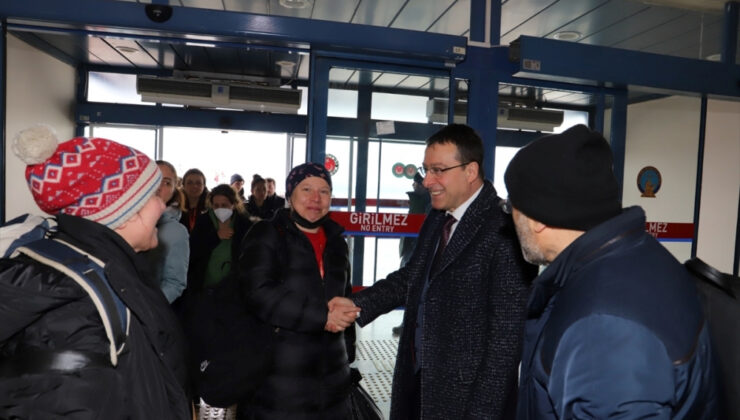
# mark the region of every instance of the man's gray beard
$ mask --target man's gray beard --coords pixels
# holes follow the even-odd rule
[[[533,238],[532,232],[527,227],[522,228],[516,223],[516,229],[524,259],[531,264],[540,265],[548,265],[549,263],[542,252],[537,247]]]

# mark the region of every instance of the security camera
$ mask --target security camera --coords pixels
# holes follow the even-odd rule
[[[163,23],[167,21],[171,18],[173,11],[172,6],[164,5],[149,4],[145,6],[145,12],[149,19],[155,22],[159,23]]]

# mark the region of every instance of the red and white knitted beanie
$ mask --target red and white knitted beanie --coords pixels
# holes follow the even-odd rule
[[[58,144],[55,134],[48,126],[38,125],[22,131],[14,138],[12,147],[16,155],[27,163],[26,176],[31,192],[38,206],[45,212],[52,214],[62,213],[82,217],[115,229],[137,213],[157,190],[161,181],[161,173],[155,162],[139,151],[107,139],[78,137]]]

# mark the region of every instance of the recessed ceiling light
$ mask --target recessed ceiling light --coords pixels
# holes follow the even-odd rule
[[[554,33],[553,38],[557,40],[569,41],[573,41],[577,40],[581,38],[581,33],[576,31],[561,31],[563,32]]]
[[[279,0],[279,5],[286,8],[293,9],[300,9],[305,8],[311,4],[311,0]]]
[[[115,49],[122,53],[128,54],[132,54],[135,53],[139,51],[137,48],[129,46],[116,46]]]
[[[713,54],[706,56],[706,60],[710,61],[719,62],[721,61],[722,57],[721,53],[715,53],[717,54]]]

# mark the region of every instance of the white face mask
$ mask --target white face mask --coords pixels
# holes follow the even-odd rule
[[[233,213],[233,210],[228,208],[219,208],[213,210],[217,218],[223,223],[230,219]]]

